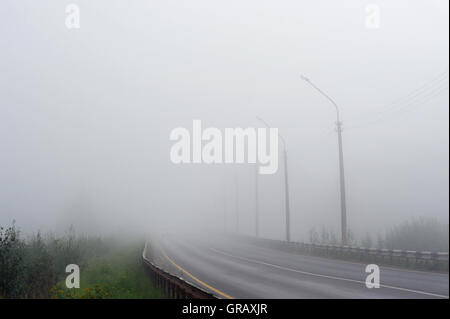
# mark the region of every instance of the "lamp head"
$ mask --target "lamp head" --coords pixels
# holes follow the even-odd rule
[[[302,80],[309,82],[309,79],[305,76],[301,74],[300,76]]]

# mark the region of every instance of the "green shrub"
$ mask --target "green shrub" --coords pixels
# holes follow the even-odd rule
[[[166,296],[158,289],[153,286],[142,265],[139,261],[142,248],[141,244],[126,246],[116,247],[109,253],[105,255],[91,259],[81,271],[81,281],[79,289],[67,289],[61,282],[51,289],[51,298],[56,299],[89,299],[93,298],[98,299],[127,299],[131,298],[135,299],[146,298],[162,298]]]
[[[26,283],[23,279],[23,275],[25,271],[24,259],[25,253],[25,246],[19,237],[19,232],[16,228],[14,222],[12,226],[5,229],[0,226],[0,297],[9,298],[19,297],[22,293]]]
[[[29,241],[25,247],[24,264],[25,269],[24,276],[24,281],[26,285],[26,290],[24,289],[20,297],[31,298],[43,298],[47,297],[50,288],[57,278],[55,271],[55,267],[53,263],[53,259],[41,237],[40,233],[39,233]]]
[[[71,227],[66,235],[58,238],[53,235],[49,235],[43,238],[39,232],[26,240],[20,238],[20,233],[13,222],[12,226],[5,229],[0,226],[0,298],[49,298],[51,287],[66,276],[65,269],[68,264],[76,264],[82,267],[89,260],[96,256],[100,256],[108,252],[110,248],[106,242],[96,237],[89,237],[75,236],[75,231]]]
[[[409,221],[393,227],[387,232],[382,243],[386,249],[397,249],[423,251],[440,251],[449,252],[449,225],[440,223],[437,219],[423,217]]]

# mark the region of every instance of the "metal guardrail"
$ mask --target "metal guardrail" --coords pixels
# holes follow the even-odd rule
[[[297,242],[290,242],[279,240],[258,238],[247,236],[240,236],[253,243],[269,246],[279,249],[286,249],[290,251],[296,251],[304,253],[314,254],[335,257],[349,257],[353,259],[365,260],[369,259],[383,261],[394,264],[398,261],[403,261],[412,262],[416,265],[426,265],[438,268],[448,269],[449,257],[449,253],[445,252],[415,251],[406,250],[388,249],[369,248],[349,246],[314,244]]]
[[[216,299],[216,297],[201,289],[197,287],[192,285],[181,278],[169,273],[161,268],[157,266],[149,260],[146,256],[147,246],[146,242],[142,255],[142,260],[145,267],[146,271],[150,278],[156,286],[164,291],[169,298],[184,299]]]

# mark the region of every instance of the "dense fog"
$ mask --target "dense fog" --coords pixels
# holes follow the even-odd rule
[[[285,217],[283,143],[279,143],[278,171],[271,175],[257,174],[256,164],[174,164],[170,158],[170,151],[175,142],[169,139],[172,129],[183,127],[192,133],[194,120],[201,120],[204,128],[265,128],[262,118],[285,139],[287,151],[292,240],[307,241],[311,229],[326,228],[338,234],[340,230],[339,169],[335,108],[328,100],[300,77],[305,75],[339,104],[342,123],[348,226],[356,236],[383,232],[394,225],[416,218],[429,217],[448,225],[449,198],[448,1],[389,1],[331,0],[311,1],[128,1],[76,1],[80,10],[80,29],[68,29],[65,23],[67,3],[58,1],[22,1],[6,0],[0,9],[0,225],[9,225],[14,219],[24,232],[43,230],[62,231],[71,225],[80,232],[99,234],[128,234],[191,230],[208,233],[235,231],[239,214],[238,233],[253,235],[255,231],[255,186],[258,182],[260,236],[284,239]],[[379,28],[367,27],[367,6],[374,2],[379,8]]]

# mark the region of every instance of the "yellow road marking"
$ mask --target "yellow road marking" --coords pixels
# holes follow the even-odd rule
[[[164,256],[171,264],[184,273],[194,280],[196,281],[205,287],[218,294],[227,299],[234,299],[234,298],[207,284],[196,277],[187,271],[177,264],[169,257],[167,255],[162,247],[161,246],[161,250]]]

